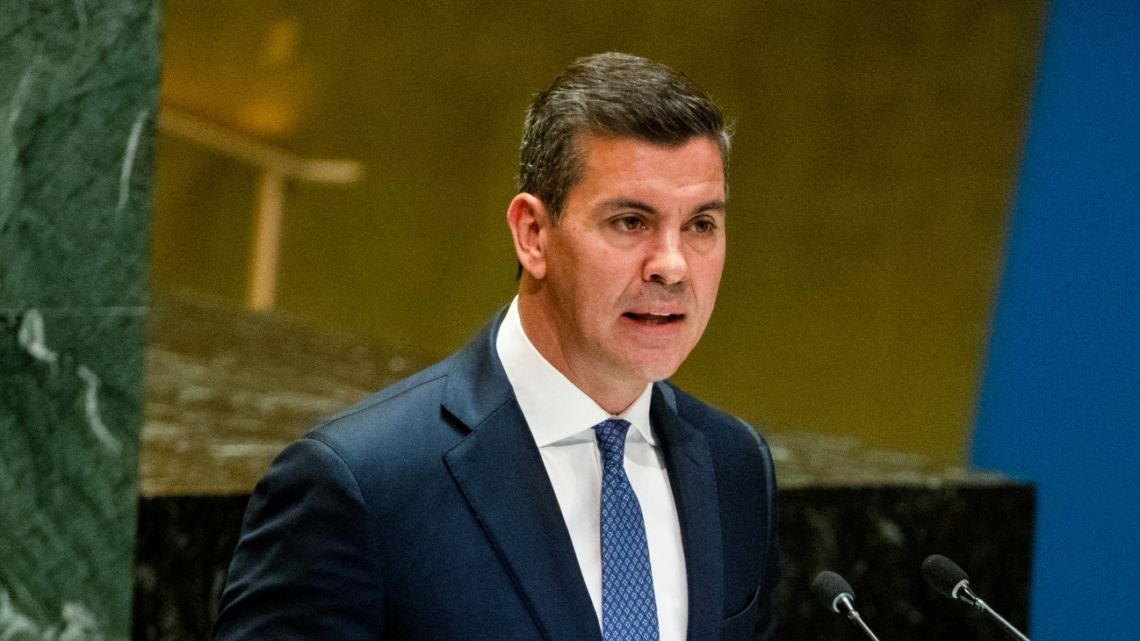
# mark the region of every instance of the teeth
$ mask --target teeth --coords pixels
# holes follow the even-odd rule
[[[679,314],[666,314],[644,313],[628,313],[627,316],[644,322],[657,323],[662,323],[681,318]]]

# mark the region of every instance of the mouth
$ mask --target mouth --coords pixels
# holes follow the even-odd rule
[[[622,315],[624,317],[640,323],[655,325],[664,325],[681,322],[685,319],[685,314],[664,314],[627,312]]]

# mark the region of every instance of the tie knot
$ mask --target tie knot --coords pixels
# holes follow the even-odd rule
[[[607,467],[613,465],[622,466],[626,436],[630,423],[624,419],[607,419],[594,427],[604,463]]]

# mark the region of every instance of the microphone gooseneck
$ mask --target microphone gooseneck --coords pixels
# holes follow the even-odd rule
[[[841,576],[834,572],[825,570],[817,574],[811,585],[811,590],[825,607],[834,612],[844,615],[862,629],[867,636],[874,641],[880,641],[863,620],[854,606],[854,594],[848,582]]]
[[[955,563],[942,555],[930,555],[924,561],[921,567],[924,578],[934,590],[947,597],[967,604],[977,608],[994,620],[1012,637],[1021,641],[1030,641],[1028,637],[1017,629],[973,592],[969,584],[968,575]]]

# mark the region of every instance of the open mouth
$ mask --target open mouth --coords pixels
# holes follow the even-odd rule
[[[628,312],[623,314],[623,316],[632,320],[643,323],[650,324],[660,325],[678,322],[684,319],[684,314],[667,314],[637,313]]]

